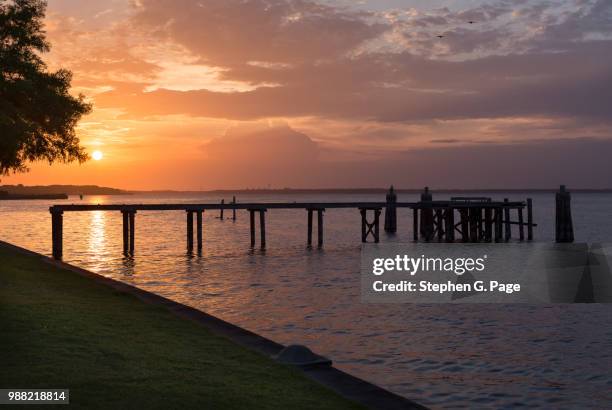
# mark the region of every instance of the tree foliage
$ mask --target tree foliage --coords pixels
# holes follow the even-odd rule
[[[91,110],[91,106],[85,102],[82,95],[75,97],[69,94],[72,73],[63,69],[51,73],[41,58],[41,54],[49,51],[50,46],[46,39],[43,24],[47,2],[40,0],[0,0],[0,175],[5,175],[11,172],[27,172],[27,162],[45,160],[50,163],[59,162],[85,161],[88,157],[76,136],[75,127],[80,118]]]

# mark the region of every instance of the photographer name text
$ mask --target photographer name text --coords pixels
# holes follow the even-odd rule
[[[379,277],[388,272],[400,272],[413,277],[419,273],[450,273],[459,277],[467,273],[480,273],[486,270],[487,254],[480,257],[445,258],[420,256],[411,258],[407,255],[397,255],[392,258],[377,258],[372,261],[372,274]],[[495,280],[475,280],[469,283],[465,282],[459,283],[449,280],[445,282],[434,282],[430,280],[403,280],[387,283],[382,280],[374,280],[371,285],[374,292],[415,292],[438,293],[443,294],[448,292],[457,293],[494,292],[509,294],[521,291],[520,283],[506,283]]]

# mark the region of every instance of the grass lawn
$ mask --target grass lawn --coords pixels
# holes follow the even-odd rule
[[[243,348],[224,338],[216,336],[200,325],[178,318],[162,308],[146,304],[130,295],[123,294],[68,271],[48,265],[35,257],[22,255],[0,246],[0,388],[70,388],[70,405],[91,408],[118,408],[291,409],[343,409],[360,407],[301,375],[299,371],[280,365],[261,355]]]

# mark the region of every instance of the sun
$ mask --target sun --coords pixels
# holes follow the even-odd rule
[[[103,153],[101,151],[95,150],[97,151],[93,151],[91,155],[94,160],[98,161],[102,159],[103,157]]]

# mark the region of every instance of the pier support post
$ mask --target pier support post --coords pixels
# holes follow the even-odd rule
[[[476,216],[477,220],[478,234],[478,240],[480,241],[484,240],[484,228],[483,223],[484,225],[483,216],[483,208],[479,208],[478,207]]]
[[[377,243],[379,242],[379,224],[381,209],[379,208],[359,208],[361,214],[362,230],[362,241],[363,243],[367,242],[368,235],[372,235],[374,238],[374,242]],[[373,222],[369,222],[367,218],[367,213],[368,209],[374,211],[374,218]]]
[[[322,247],[323,243],[323,217],[324,209],[317,209],[317,223],[318,243],[318,247]]]
[[[127,209],[121,211],[122,215],[123,223],[123,251],[124,255],[134,255],[135,244],[135,218],[136,210]]]
[[[479,220],[478,216],[479,208],[470,208],[465,212],[467,212],[469,221],[470,241],[473,242],[479,242]]]
[[[524,225],[523,212],[523,208],[521,207],[519,207],[517,211],[518,213],[519,233],[519,237],[520,241],[524,241]]]
[[[413,239],[414,241],[418,241],[419,237],[419,208],[415,207],[413,209],[412,207],[413,215]]]
[[[361,208],[363,209],[360,209],[361,219],[361,231],[362,243],[368,242],[367,241],[367,220],[366,209]]]
[[[51,207],[50,209],[52,220],[52,254],[53,258],[58,260],[62,259],[63,253],[63,211],[59,211]]]
[[[197,231],[197,248],[198,254],[202,254],[203,244],[203,212],[205,211],[200,210],[196,212],[196,219],[197,223],[196,227]]]
[[[135,219],[136,211],[134,210],[129,213],[130,225],[130,255],[134,256],[135,246]]]
[[[421,195],[421,203],[429,203],[429,206],[423,207],[421,210],[420,231],[421,235],[425,237],[428,241],[432,239],[433,231],[433,208],[431,207],[431,203],[433,199],[429,187],[425,187],[423,192]]]
[[[235,221],[236,221],[236,211],[235,206],[232,210],[232,220]],[[236,198],[234,195],[232,199],[232,204],[235,205],[236,203]]]
[[[556,242],[564,243],[573,242],[574,238],[573,225],[571,211],[571,195],[566,189],[565,185],[561,185],[559,191],[556,195]]]
[[[440,208],[436,208],[435,211],[435,226],[437,234],[437,238],[440,242],[443,238],[445,229],[444,226],[445,225],[443,216],[443,210]]]
[[[464,209],[459,209],[460,219],[461,230],[462,238],[462,242],[469,242],[470,238],[469,217],[469,213],[467,208],[462,208]]]
[[[510,214],[510,209],[508,206],[509,199],[508,198],[504,198],[504,209],[505,231],[505,241],[509,241],[511,237],[511,233]]]
[[[527,225],[528,223],[527,230],[527,239],[529,240],[533,240],[533,219],[532,204],[532,200],[531,198],[527,198]]]
[[[255,212],[259,212],[260,234],[260,246],[263,250],[266,246],[266,238],[265,215],[268,209],[257,209],[248,209],[250,216],[250,236],[251,248],[255,248]]]
[[[252,249],[255,245],[255,225],[254,216],[255,210],[251,209],[249,209],[250,221],[250,245]]]
[[[311,247],[312,245],[312,241],[313,221],[313,209],[307,209],[307,246]]]
[[[188,253],[192,253],[193,251],[193,211],[188,210],[186,211],[187,219],[187,227],[186,231],[187,237],[187,249]]]
[[[485,231],[484,235],[487,242],[491,242],[493,237],[492,233],[493,229],[492,228],[493,226],[492,209],[488,207],[484,209],[484,217]]]
[[[392,184],[386,196],[385,221],[384,230],[389,233],[395,233],[397,230],[397,209],[396,205],[397,199],[397,195],[395,194],[393,185]]]
[[[376,209],[374,210],[375,222],[374,220],[375,228],[374,232],[375,238],[375,242],[378,243],[379,241],[380,236],[379,233],[379,220],[381,211],[380,209]]]
[[[455,234],[454,217],[454,208],[450,205],[446,210],[445,216],[446,226],[445,232],[446,234],[446,241],[449,242],[454,242],[455,237],[454,232]]]
[[[494,221],[495,229],[495,242],[501,242],[502,238],[502,208],[497,206],[494,210],[494,217],[495,223]]]
[[[265,219],[265,214],[267,210],[263,209],[259,210],[260,218],[260,241],[261,241],[260,245],[262,249],[266,247],[266,240]]]
[[[220,220],[224,220],[224,199],[222,199],[221,202],[220,212],[220,216],[219,218]]]
[[[127,256],[129,252],[129,215],[127,211],[121,211],[122,215],[123,226],[123,254]]]

